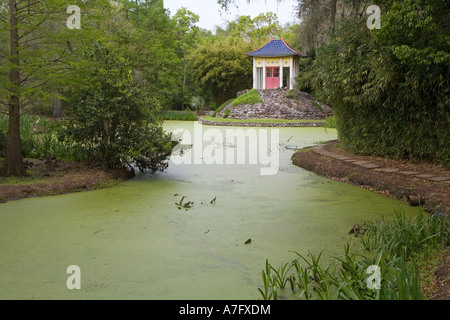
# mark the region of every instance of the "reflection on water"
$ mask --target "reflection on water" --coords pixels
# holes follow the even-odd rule
[[[267,258],[275,265],[294,259],[293,249],[300,253],[324,251],[324,255],[340,254],[345,243],[353,240],[347,233],[354,224],[366,219],[380,218],[380,213],[388,216],[402,206],[401,202],[355,187],[323,178],[292,165],[290,159],[295,149],[337,138],[334,130],[319,128],[277,128],[279,132],[279,171],[274,175],[260,175],[261,164],[251,164],[247,159],[244,164],[186,164],[170,163],[167,171],[155,175],[139,174],[132,180],[112,188],[89,192],[8,202],[0,205],[0,299],[260,299],[261,271]],[[71,265],[78,265],[81,271],[81,290],[68,290],[66,268]],[[220,148],[225,153],[237,145],[203,140],[203,148],[211,147],[210,152]],[[194,122],[166,122],[166,130],[184,129],[194,133]],[[255,146],[248,143],[245,147],[248,156]],[[212,127],[225,135],[227,127]],[[416,214],[418,209],[405,207],[406,212]],[[189,203],[189,207],[178,205]]]

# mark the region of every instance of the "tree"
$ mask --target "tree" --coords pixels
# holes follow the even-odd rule
[[[330,105],[335,111],[339,136],[344,147],[353,152],[414,160],[426,159],[446,164],[450,164],[450,99],[449,67],[450,55],[450,31],[448,17],[450,6],[448,1],[422,0],[386,0],[378,2],[384,12],[381,29],[370,31],[366,26],[365,16],[341,20],[337,25],[335,34],[328,44],[319,49],[320,53],[310,68],[299,76],[298,84],[303,87],[310,87],[318,98]]]
[[[2,169],[2,174],[7,176],[12,175],[24,176],[26,172],[22,156],[20,136],[20,109],[21,97],[20,90],[21,82],[19,49],[20,47],[19,39],[20,41],[19,28],[20,10],[17,9],[15,0],[9,0],[9,9],[10,33],[9,42],[10,46],[9,53],[9,83],[10,85],[8,89],[9,93],[9,100],[7,104],[9,117],[8,133],[6,149],[6,157],[4,165]]]
[[[74,120],[68,127],[65,138],[75,143],[89,155],[91,159],[102,162],[105,167],[122,167],[127,166],[131,168],[135,165],[141,170],[150,169],[152,173],[158,170],[163,171],[167,166],[167,160],[174,146],[170,135],[163,132],[159,116],[161,108],[157,100],[151,97],[142,90],[133,78],[133,70],[130,61],[126,59],[120,51],[104,45],[98,44],[88,55],[89,60],[96,66],[89,76],[90,85],[85,89],[75,93],[70,101],[73,110]]]
[[[374,1],[369,0],[298,0],[298,15],[302,22],[298,31],[299,38],[303,48],[310,55],[314,55],[316,49],[328,43],[330,39],[333,35],[336,29],[338,21],[344,18],[360,18],[364,15],[367,4]]]
[[[204,36],[204,35],[200,28],[196,25],[199,20],[199,16],[183,7],[178,10],[171,20],[174,22],[174,29],[176,52],[180,62],[179,67],[180,72],[177,78],[177,85],[180,89],[174,100],[174,105],[176,106],[180,105],[182,110],[185,108],[185,103],[190,96],[192,96],[192,86],[188,86],[188,82],[187,61],[186,56],[194,49]]]
[[[244,53],[251,51],[251,46],[240,38],[228,37],[230,38],[217,38],[213,41],[198,46],[189,56],[189,68],[193,71],[192,76],[198,86],[208,93],[215,103],[219,105],[230,98],[235,96],[237,92],[251,87],[252,81],[252,62]]]
[[[28,1],[8,0],[8,6],[0,5],[0,36],[2,43],[8,45],[8,50],[3,45],[0,51],[0,105],[7,106],[4,112],[8,114],[9,119],[5,162],[0,170],[3,175],[25,175],[26,171],[23,162],[20,133],[20,116],[27,108],[45,100],[50,101],[52,97],[59,96],[55,89],[70,82],[67,62],[74,50],[71,42],[82,43],[90,39],[81,39],[81,33],[76,30],[70,30],[65,26],[68,16],[66,3],[61,0],[42,0]],[[76,1],[81,6],[88,6],[84,1]],[[96,4],[105,3],[107,0],[96,0]],[[88,23],[83,30],[90,30]]]
[[[221,9],[226,11],[229,10],[230,6],[235,5],[233,6],[238,6],[237,1],[238,0],[217,0],[217,2],[221,7]],[[246,0],[247,3],[249,3],[253,1],[255,2],[261,0]],[[276,0],[279,2],[283,1],[285,0]],[[266,1],[268,0],[264,0]]]
[[[249,16],[242,16],[238,17],[233,21],[228,22],[225,30],[219,29],[218,36],[233,37],[237,37],[242,38],[245,42],[250,43],[254,46],[260,46],[273,38],[280,38],[284,31],[279,22],[276,14],[272,12],[265,13],[261,13],[253,19]]]

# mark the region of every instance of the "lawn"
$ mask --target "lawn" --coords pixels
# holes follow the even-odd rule
[[[251,119],[239,119],[223,118],[219,117],[203,116],[202,119],[207,121],[220,122],[227,122],[248,123],[292,123],[313,122],[323,122],[326,120],[315,120],[295,119],[290,120],[286,119],[275,119],[271,118]]]

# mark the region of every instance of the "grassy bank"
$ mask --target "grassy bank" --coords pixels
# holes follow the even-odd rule
[[[324,120],[306,120],[298,119],[300,120],[276,119],[265,118],[259,119],[237,119],[225,118],[217,117],[205,116],[201,118],[207,121],[218,122],[226,122],[247,123],[293,123],[314,122],[324,122]]]
[[[422,212],[419,216],[411,219],[406,218],[404,214],[396,212],[395,221],[388,222],[383,219],[379,221],[367,222],[359,227],[361,245],[363,249],[362,253],[351,251],[349,243],[345,246],[343,255],[339,257],[333,257],[331,263],[325,264],[321,255],[315,255],[310,252],[305,255],[295,253],[298,258],[275,269],[267,260],[262,273],[263,287],[259,289],[263,299],[276,299],[280,297],[292,299],[365,300],[418,300],[430,298],[432,282],[430,275],[441,253],[447,251],[450,240],[449,223],[445,215],[429,216]]]
[[[181,121],[197,121],[198,117],[197,117],[196,113],[190,110],[185,110],[181,111],[165,111],[164,114],[164,120]]]

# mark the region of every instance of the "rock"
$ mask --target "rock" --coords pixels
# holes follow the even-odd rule
[[[359,237],[357,236],[362,235],[366,232],[367,229],[364,226],[364,225],[357,224],[352,227],[352,228],[349,232],[349,234],[354,234],[355,237]]]
[[[419,196],[415,195],[411,195],[407,196],[407,201],[410,206],[416,206],[423,205],[425,203],[425,199]]]
[[[320,110],[311,103],[313,100],[309,94],[300,91],[298,95],[298,99],[289,99],[283,98],[289,90],[260,90],[260,97],[264,102],[252,105],[241,105],[232,107],[228,106],[227,107],[230,111],[229,118],[236,119],[265,118],[294,119],[300,119],[321,120],[333,115],[332,109],[323,103],[319,103],[323,110]],[[219,117],[223,117],[224,112],[225,108],[216,115]],[[238,95],[248,92],[246,89],[245,91],[239,92]]]

